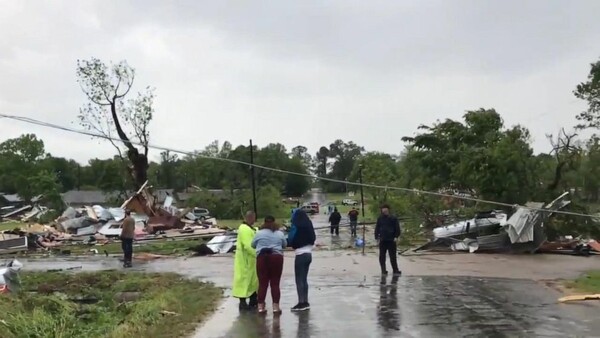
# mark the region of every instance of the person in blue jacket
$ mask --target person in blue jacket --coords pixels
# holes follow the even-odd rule
[[[294,209],[292,212],[291,223],[291,227],[289,232],[287,241],[288,245],[295,249],[295,261],[294,265],[295,273],[295,279],[298,297],[298,304],[291,309],[293,311],[305,311],[311,308],[308,299],[308,286],[307,277],[310,265],[312,261],[312,249],[316,239],[314,228],[312,222],[306,212],[301,209]]]

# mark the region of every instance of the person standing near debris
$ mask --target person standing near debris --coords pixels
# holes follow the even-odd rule
[[[233,283],[232,296],[240,299],[239,310],[248,310],[254,308],[258,305],[257,299],[258,281],[256,267],[256,253],[252,246],[252,242],[256,232],[253,226],[257,217],[253,211],[248,211],[245,216],[245,221],[239,227],[237,231],[237,236],[234,266],[234,279]],[[249,298],[249,303],[245,300]]]
[[[334,210],[331,214],[329,218],[330,228],[331,235],[335,234],[334,233],[334,231],[337,236],[339,236],[339,226],[341,219],[341,215],[338,211],[335,207]]]
[[[350,223],[351,236],[356,237],[357,233],[357,228],[359,212],[357,211],[355,207],[353,207],[348,214],[349,219]]]
[[[390,209],[388,205],[383,205],[381,208],[381,214],[377,221],[375,229],[375,238],[378,242],[379,246],[379,260],[382,274],[387,274],[386,265],[386,252],[389,253],[390,261],[393,270],[393,274],[397,276],[401,275],[401,271],[398,269],[396,251],[397,240],[401,233],[401,231],[398,219],[394,216],[390,214]]]
[[[310,265],[312,261],[312,249],[316,239],[314,228],[309,216],[301,209],[297,209],[293,211],[291,219],[291,226],[288,237],[288,245],[295,249],[295,261],[294,265],[295,275],[295,279],[298,297],[298,304],[291,309],[293,311],[304,311],[310,309],[310,305],[308,301],[308,286],[307,277]]]
[[[131,215],[131,210],[125,210],[125,217],[122,224],[121,239],[122,249],[124,257],[124,262],[123,267],[127,268],[132,266],[133,244],[135,233],[135,221]]]
[[[273,304],[273,312],[277,314],[282,313],[279,305],[280,297],[280,281],[282,273],[284,257],[283,256],[283,249],[287,246],[287,242],[283,233],[279,231],[279,227],[275,222],[274,216],[267,216],[264,223],[256,234],[252,242],[252,247],[256,249],[257,260],[256,264],[259,283],[258,292],[258,313],[266,313],[265,301],[268,287],[270,285]]]

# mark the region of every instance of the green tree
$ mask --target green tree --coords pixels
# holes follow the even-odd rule
[[[78,81],[89,102],[81,108],[78,118],[81,125],[86,128],[102,135],[112,143],[118,151],[120,158],[124,159],[121,148],[111,139],[116,135],[126,149],[126,156],[129,162],[128,170],[133,179],[132,182],[137,190],[147,180],[149,132],[148,126],[152,119],[154,111],[153,107],[154,95],[153,89],[147,87],[145,93],[138,93],[136,98],[124,100],[132,88],[135,77],[135,71],[124,61],[114,64],[107,65],[98,59],[92,58],[88,60],[77,60],[77,75]],[[132,142],[140,143],[139,147]]]
[[[598,138],[594,137],[588,141],[585,152],[585,156],[583,157],[580,171],[582,180],[582,185],[585,201],[596,202],[600,199],[599,192],[600,194],[600,170],[597,169],[600,168],[600,143]]]
[[[587,81],[578,84],[573,94],[578,98],[586,101],[588,105],[587,110],[577,115],[577,119],[582,123],[577,127],[582,128],[589,128],[600,129],[600,60],[591,65],[590,71],[587,78]]]
[[[317,153],[315,157],[315,174],[320,177],[324,177],[327,175],[328,171],[328,159],[330,155],[328,147],[322,146]]]
[[[364,183],[372,184],[382,186],[396,186],[399,179],[398,170],[399,172],[399,167],[396,161],[391,155],[380,152],[368,152],[360,157],[356,162],[350,179],[352,181],[358,181],[358,173],[362,165],[362,174]],[[377,205],[387,201],[389,191],[384,189],[374,188],[364,188],[365,192],[375,201]]]
[[[357,145],[351,141],[347,143],[339,139],[331,144],[327,153],[329,157],[333,159],[331,170],[327,176],[328,177],[336,180],[345,181],[349,180],[351,174],[354,167],[355,163],[365,149]],[[347,185],[342,183],[329,182],[325,182],[324,186],[327,192],[346,192],[348,189]]]
[[[80,179],[81,179],[80,174],[81,174],[80,165],[75,161],[60,157],[54,157],[48,154],[48,156],[40,161],[40,165],[42,169],[55,174],[62,190],[65,191],[76,189],[81,184]]]
[[[412,168],[408,168],[413,176],[411,180],[418,183],[428,190],[451,188],[474,191],[479,197],[510,203],[525,203],[533,194],[536,187],[536,180],[534,175],[535,163],[529,141],[529,134],[526,129],[519,126],[504,130],[501,116],[494,110],[469,111],[464,116],[464,123],[449,120],[429,126],[421,126],[420,129],[426,131],[416,136],[403,138],[412,147],[403,160],[411,164]]]
[[[174,154],[167,150],[160,153],[160,163],[156,173],[157,177],[157,183],[158,187],[167,188],[173,188],[177,190],[181,190],[177,188],[181,185],[185,185],[185,182],[178,182],[177,175],[178,159],[178,155]],[[187,175],[187,173],[183,173],[185,178]]]
[[[293,148],[292,147],[291,153],[291,157],[294,158],[300,159],[304,167],[308,170],[313,164],[313,160],[312,156],[308,153],[308,149],[305,147],[300,145]]]
[[[284,180],[284,193],[288,196],[302,196],[310,187],[310,180],[308,177],[299,175],[287,174]],[[288,163],[286,167],[288,171],[304,174],[309,174],[306,166],[300,158],[294,157],[288,161]]]
[[[119,192],[123,194],[132,186],[132,178],[128,175],[126,175],[127,169],[124,162],[117,156],[116,156],[111,159],[93,159],[88,162],[88,166],[83,168],[82,175],[85,181],[86,185],[97,188],[106,192]]]
[[[7,193],[18,193],[22,199],[28,200],[37,195],[36,192],[30,185],[29,179],[37,175],[40,170],[40,163],[48,155],[45,153],[43,141],[38,139],[34,134],[26,134],[16,138],[6,140],[0,144],[0,191]]]
[[[31,196],[43,195],[43,200],[48,208],[60,211],[65,207],[61,197],[60,192],[62,190],[57,176],[55,173],[45,170],[41,170],[35,175],[28,178],[30,193]]]

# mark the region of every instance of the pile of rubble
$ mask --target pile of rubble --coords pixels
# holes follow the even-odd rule
[[[0,209],[0,219],[4,221],[19,220],[25,222],[36,220],[40,220],[38,219],[49,211],[51,211],[47,207],[35,204],[37,205],[27,205],[16,208],[12,206],[4,207]]]
[[[212,236],[222,234],[226,231],[217,228],[215,218],[204,220],[197,219],[189,210],[176,208],[173,204],[173,198],[169,195],[161,205],[152,193],[146,182],[142,187],[118,207],[104,207],[99,205],[87,206],[79,208],[68,207],[55,221],[52,225],[43,225],[37,224],[25,226],[20,229],[10,230],[0,234],[0,252],[9,252],[40,248],[48,249],[74,243],[106,243],[120,236],[125,215],[125,210],[130,210],[136,226],[135,232],[136,240],[140,241],[164,238],[197,237]],[[7,215],[3,215],[3,219],[27,221],[32,221],[49,211],[47,207],[37,206],[23,207],[12,211]]]
[[[515,212],[509,217],[505,212],[497,210],[478,213],[471,219],[433,229],[433,239],[424,245],[413,250],[418,251],[424,250],[445,251],[492,252],[506,252],[529,253],[541,252],[580,255],[589,255],[600,254],[600,244],[594,240],[584,239],[575,239],[567,237],[551,242],[547,241],[544,224],[554,211],[560,210],[571,203],[567,198],[569,193],[567,191],[549,204],[531,202],[523,206],[517,206]]]

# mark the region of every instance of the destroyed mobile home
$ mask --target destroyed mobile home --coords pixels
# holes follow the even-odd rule
[[[566,192],[548,204],[530,202],[523,206],[517,206],[513,214],[509,217],[505,212],[497,210],[477,213],[472,219],[462,221],[445,226],[441,226],[433,229],[433,239],[424,245],[413,250],[416,251],[430,250],[435,251],[443,251],[494,252],[534,253],[539,252],[582,255],[600,254],[600,244],[594,240],[584,240],[567,237],[557,242],[548,242],[544,225],[555,211],[562,209],[571,203],[567,198],[570,193]]]
[[[201,220],[185,209],[178,209],[173,204],[173,198],[169,196],[164,199],[164,203],[159,204],[157,199],[152,193],[146,182],[142,187],[118,207],[105,207],[98,205],[86,206],[79,208],[68,207],[51,225],[34,224],[0,234],[0,253],[9,253],[34,249],[49,249],[70,244],[84,244],[107,243],[112,239],[118,239],[122,230],[122,224],[125,217],[125,210],[130,210],[135,222],[135,239],[139,241],[165,238],[174,239],[187,239],[201,237],[212,237],[226,232],[216,227],[216,220],[212,218]],[[3,220],[19,220],[25,222],[32,221],[49,210],[43,206],[25,206],[16,210],[11,210],[1,216]],[[215,252],[220,252],[227,248],[215,247]]]

